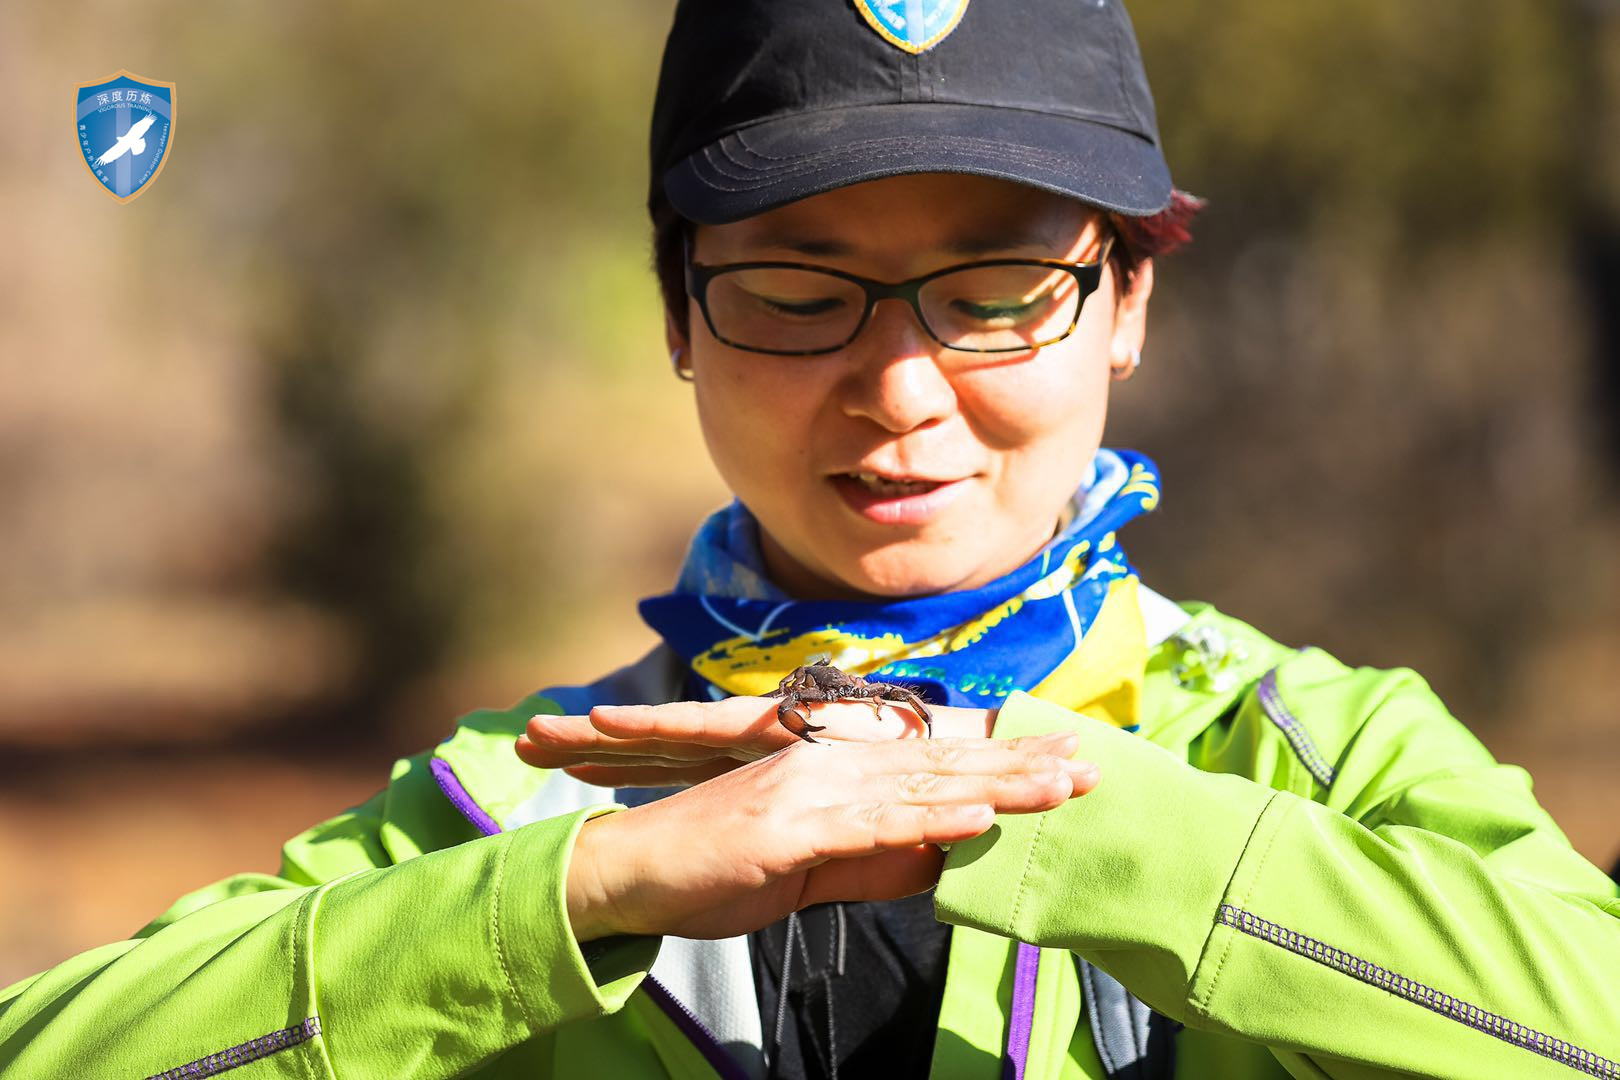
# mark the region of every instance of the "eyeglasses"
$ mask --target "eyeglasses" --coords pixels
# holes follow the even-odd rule
[[[809,356],[836,352],[854,341],[879,300],[900,299],[909,304],[925,332],[947,349],[970,353],[1025,352],[1061,341],[1076,328],[1085,299],[1097,289],[1115,237],[1108,236],[1094,261],[1076,263],[1045,259],[996,259],[949,266],[906,281],[887,283],[828,268],[791,262],[746,262],[710,266],[693,263],[687,250],[686,283],[713,337],[727,346],[753,352],[786,356]]]

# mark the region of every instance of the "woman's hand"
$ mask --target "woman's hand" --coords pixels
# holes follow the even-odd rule
[[[535,715],[517,741],[517,753],[525,762],[538,768],[562,769],[582,781],[606,787],[693,785],[801,742],[777,720],[777,698],[734,697],[715,702],[679,702],[662,705],[597,706],[586,716]],[[925,731],[921,719],[906,706],[883,704],[881,717],[865,702],[812,703],[814,722],[827,728],[814,736],[820,742],[873,742],[921,736]],[[987,738],[994,726],[995,710],[932,706],[934,735],[944,738]]]
[[[571,922],[578,941],[616,934],[668,934],[696,938],[721,938],[754,931],[808,905],[838,900],[892,899],[926,890],[937,882],[944,855],[932,845],[963,841],[989,830],[997,813],[1033,813],[1052,809],[1096,785],[1096,766],[1068,759],[1078,743],[1074,732],[1015,740],[949,739],[810,744],[795,740],[780,751],[654,803],[592,819],[580,830],[568,871],[566,895]]]

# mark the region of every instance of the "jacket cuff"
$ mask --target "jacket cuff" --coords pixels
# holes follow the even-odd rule
[[[661,938],[623,939],[594,963],[594,971],[614,973],[599,979],[575,942],[566,909],[566,875],[575,835],[585,820],[614,807],[590,808],[421,855],[392,866],[364,871],[326,886],[313,912],[309,950],[322,1033],[339,1077],[410,1076],[426,1051],[446,1074],[461,1072],[540,1033],[572,1020],[598,1016],[619,1009],[654,961]]]
[[[496,904],[497,943],[514,990],[537,1033],[576,1019],[600,1016],[620,1009],[653,965],[662,939],[655,936],[620,936],[595,940],[582,947],[574,937],[567,909],[566,886],[569,863],[578,832],[587,820],[621,808],[603,805],[521,827],[512,834],[511,850],[503,857]]]
[[[994,733],[999,739],[1072,729],[1081,735],[1076,757],[1098,763],[1101,777],[1095,790],[1045,814],[1000,815],[988,833],[950,849],[936,894],[936,911],[940,920],[974,927],[1035,945],[1072,949],[1115,977],[1150,1006],[1175,1019],[1184,1017],[1190,983],[1229,883],[1266,806],[1277,793],[1244,778],[1203,772],[1139,736],[1016,691],[1000,709]]]

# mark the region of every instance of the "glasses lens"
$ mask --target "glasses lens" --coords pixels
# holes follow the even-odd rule
[[[850,281],[813,270],[781,268],[747,268],[721,272],[711,279],[707,288],[707,307],[715,335],[739,347],[787,353],[836,349],[846,343],[857,329],[865,304],[865,291]]]
[[[930,330],[946,345],[964,350],[993,352],[1029,349],[1052,343],[1065,337],[1074,325],[1083,299],[1075,276],[1066,270],[1037,264],[970,266],[930,280],[921,288],[919,303]]]

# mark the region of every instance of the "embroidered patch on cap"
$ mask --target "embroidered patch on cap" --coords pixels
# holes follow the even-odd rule
[[[76,85],[76,127],[82,158],[94,178],[118,203],[127,203],[141,194],[164,166],[170,144],[175,112],[174,83],[145,79],[122,70],[105,80]]]
[[[855,7],[868,24],[883,38],[897,47],[915,55],[930,49],[954,30],[962,18],[970,0],[854,0]]]

